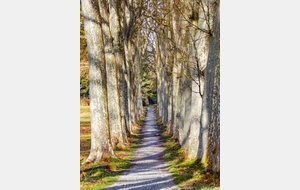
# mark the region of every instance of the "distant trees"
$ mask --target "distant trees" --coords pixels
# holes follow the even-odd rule
[[[89,70],[88,65],[87,65],[83,63],[80,66],[80,96],[81,98],[88,97],[89,93]]]

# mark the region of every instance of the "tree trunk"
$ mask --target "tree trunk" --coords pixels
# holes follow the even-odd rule
[[[132,53],[132,45],[130,41],[129,42],[128,44],[129,48],[130,64],[130,68],[129,66],[130,72],[130,87],[131,91],[130,92],[130,106],[131,104],[130,108],[131,112],[130,111],[131,123],[132,129],[133,129],[136,122],[134,114],[134,75],[135,77],[134,73],[133,64],[132,55],[131,51]]]
[[[181,56],[179,50],[181,42],[179,30],[179,21],[178,14],[177,12],[173,12],[172,17],[172,24],[174,35],[175,48],[174,55],[174,64],[172,72],[173,80],[173,89],[172,94],[173,98],[172,107],[172,111],[171,128],[172,132],[169,134],[173,136],[173,138],[178,139],[179,134],[178,127],[179,129],[179,124],[178,119],[180,115],[179,108],[180,104],[179,89],[179,79],[180,75],[179,74],[181,70]],[[173,4],[175,4],[174,0],[172,0],[171,3],[171,7],[176,6]]]
[[[186,77],[184,85],[185,85],[184,99],[185,105],[184,108],[185,109],[184,114],[183,122],[182,137],[182,142],[181,147],[187,149],[189,148],[190,136],[191,113],[195,111],[191,109],[192,88],[192,84],[193,82],[191,78],[192,76],[191,71],[192,73],[193,60],[191,55],[193,54],[193,49],[192,45],[186,48],[188,48],[188,55],[186,67]],[[193,43],[190,38],[190,40],[189,44],[193,44]],[[187,31],[190,32],[190,31],[191,30]],[[188,33],[189,35],[191,34],[189,33]]]
[[[118,79],[117,73],[118,73],[117,67],[116,60],[114,53],[113,43],[109,26],[109,14],[107,11],[107,7],[106,0],[100,0],[99,4],[102,27],[105,53],[105,58],[107,69],[108,95],[108,99],[109,121],[110,131],[112,142],[113,149],[118,144],[123,147],[125,146],[125,142],[128,142],[125,130],[122,130],[121,121],[121,112],[119,92]]]
[[[131,82],[131,64],[132,66],[130,58],[131,57],[130,52],[130,45],[126,42],[128,41],[124,40],[125,53],[126,63],[126,68],[128,76],[127,83],[128,88],[127,89],[128,107],[128,127],[131,134],[132,132],[132,119],[133,121],[131,114],[131,93],[132,89]]]
[[[141,44],[140,34],[138,35],[137,44],[136,62],[136,101],[137,113],[138,119],[141,116],[142,112],[142,101],[141,84],[141,80],[142,82],[141,75],[141,63],[141,49],[140,51]]]
[[[165,116],[164,125],[166,125],[168,130],[170,129],[171,113],[171,104],[170,106],[171,93],[170,88],[171,90],[170,82],[171,84],[170,75],[171,75],[170,70],[171,70],[170,63],[170,56],[171,52],[170,43],[167,39],[164,43],[165,43],[165,46],[166,50],[164,55],[165,55],[165,93]],[[171,38],[171,33],[167,28],[166,31],[167,38]]]
[[[103,39],[100,16],[98,1],[96,0],[83,0],[81,1],[84,20],[84,26],[88,49],[89,67],[89,73],[90,107],[91,131],[91,148],[90,153],[85,163],[99,160],[105,155],[113,157],[116,157],[113,150],[111,143],[109,127],[108,102],[107,99],[107,83],[106,72],[105,57]]]
[[[134,97],[135,111],[135,115],[136,121],[138,121],[139,115],[139,109],[138,92],[138,83],[139,79],[138,64],[139,64],[138,61],[139,51],[137,47],[136,47],[135,46],[135,50],[134,67],[134,71],[135,75],[134,82],[134,91],[135,89],[134,93],[135,93]],[[136,44],[136,46],[140,45],[139,44],[139,40],[138,38],[135,44]]]
[[[168,117],[167,128],[167,132],[172,135],[171,133],[172,133],[171,127],[172,113],[172,104],[173,100],[172,89],[173,88],[172,75],[169,77],[168,84]]]
[[[203,73],[205,68],[207,64],[208,51],[209,43],[209,36],[207,33],[197,30],[193,45],[194,45],[194,52],[196,55],[194,56],[195,62],[192,75],[193,79],[192,90],[193,91],[192,96],[192,109],[193,111],[191,117],[191,139],[189,151],[189,157],[194,158],[201,158],[203,153],[203,135],[207,134],[207,130],[201,128],[200,123],[201,114],[202,106],[202,98],[204,87],[204,78]],[[205,5],[199,7],[199,13],[198,26],[199,28],[208,30],[208,25],[206,21],[207,13],[208,13],[207,8],[207,0],[200,1]]]
[[[184,132],[184,126],[185,110],[185,96],[184,96],[186,88],[184,84],[185,82],[185,78],[181,78],[180,87],[180,115],[179,120],[180,124],[179,125],[179,137],[178,141],[179,139],[179,144],[182,145],[184,138],[185,133]]]
[[[166,62],[165,58],[166,54],[165,47],[165,43],[163,39],[161,37],[157,36],[158,40],[158,49],[159,53],[158,53],[161,64],[161,72],[160,77],[161,75],[161,80],[160,85],[161,85],[160,89],[161,105],[161,114],[162,122],[165,126],[166,122],[166,104],[167,100],[166,93],[166,70]]]
[[[191,88],[192,83],[191,79],[186,79],[186,83],[187,89],[185,90],[184,97],[185,104],[184,109],[185,109],[184,114],[184,116],[183,121],[184,119],[182,134],[183,132],[182,138],[182,142],[181,147],[184,148],[188,148],[189,144],[190,131],[191,113],[192,112],[191,107],[191,97],[192,93]]]
[[[160,118],[162,114],[161,111],[162,113],[161,106],[161,59],[159,59],[159,53],[160,55],[158,38],[157,36],[156,47],[156,67],[155,65],[156,69],[156,84],[157,90],[156,88],[157,94],[157,100],[158,114]]]
[[[219,4],[214,8],[213,31],[213,35],[210,40],[209,53],[208,61],[206,71],[205,84],[203,109],[202,120],[201,124],[202,128],[208,130],[206,148],[203,154],[202,162],[206,167],[208,164],[207,170],[209,170],[218,173],[220,172],[220,9]]]
[[[123,34],[121,29],[120,16],[121,1],[119,0],[110,0],[109,3],[109,23],[113,39],[114,48],[119,72],[118,71],[119,85],[119,91],[121,108],[122,120],[122,127],[124,131],[125,129],[129,135],[131,132],[129,122],[128,100],[128,78],[125,60],[125,56],[123,38]]]

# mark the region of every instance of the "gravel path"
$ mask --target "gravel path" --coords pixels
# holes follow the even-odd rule
[[[111,186],[104,189],[109,190],[119,190],[123,189],[138,190],[148,190],[173,189],[179,190],[180,188],[175,185],[169,172],[167,171],[169,166],[163,159],[162,156],[164,155],[163,150],[162,143],[159,139],[158,134],[158,128],[156,125],[154,107],[150,106],[148,109],[142,131],[142,140],[140,144],[134,153],[134,159],[131,166],[129,170],[125,171],[115,183]]]

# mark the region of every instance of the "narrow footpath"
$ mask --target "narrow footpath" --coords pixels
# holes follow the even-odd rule
[[[130,168],[122,174],[118,180],[111,186],[104,189],[109,190],[119,190],[124,189],[129,190],[150,190],[173,189],[179,190],[180,188],[175,185],[171,175],[168,171],[168,164],[164,161],[162,156],[164,155],[162,143],[159,139],[158,132],[159,131],[155,121],[156,117],[154,111],[154,107],[150,106],[147,113],[142,131],[142,140],[140,144],[137,148],[134,153],[134,159]]]

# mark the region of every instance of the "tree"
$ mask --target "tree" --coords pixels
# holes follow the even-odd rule
[[[197,30],[195,36],[196,37],[191,36],[193,43],[194,48],[193,49],[193,53],[195,54],[194,59],[195,59],[194,63],[194,67],[192,72],[193,76],[192,77],[194,81],[192,85],[192,91],[197,93],[192,93],[192,109],[193,111],[191,117],[191,141],[189,149],[189,157],[194,158],[201,158],[203,153],[203,147],[205,147],[206,142],[205,140],[207,132],[208,132],[206,128],[200,128],[200,120],[203,101],[204,79],[204,71],[206,67],[208,54],[209,40],[209,35],[201,30]],[[208,4],[207,0],[202,0],[199,6],[198,15],[198,27],[204,30],[209,30],[208,18],[207,20],[208,15],[207,6]]]
[[[103,32],[103,36],[105,53],[105,60],[107,68],[107,73],[108,73],[107,77],[108,85],[107,84],[108,92],[108,99],[109,121],[110,130],[112,142],[113,149],[118,144],[124,148],[126,143],[128,142],[125,128],[121,126],[121,111],[119,91],[118,78],[118,73],[117,64],[114,52],[113,41],[111,33],[109,26],[109,20],[108,5],[106,0],[99,0],[99,4],[101,20]]]
[[[206,142],[204,152],[202,158],[202,163],[206,166],[208,171],[219,173],[220,171],[220,7],[219,3],[213,3],[212,6],[212,13],[214,14],[213,21],[213,34],[210,40],[209,53],[206,71],[205,82],[204,98],[205,100],[203,106],[203,114],[201,120],[203,121],[201,124],[203,128],[208,128],[208,132]]]
[[[128,131],[128,135],[132,133],[129,120],[128,98],[128,77],[125,55],[123,39],[123,33],[121,27],[121,20],[120,16],[121,6],[121,0],[110,0],[109,3],[109,23],[112,36],[114,40],[113,39],[114,50],[118,67],[119,89],[121,107],[122,121],[122,127]]]
[[[104,47],[101,24],[98,1],[96,0],[81,0],[84,22],[85,35],[86,35],[88,51],[89,63],[89,74],[90,107],[91,129],[91,149],[90,154],[85,162],[90,162],[99,160],[105,155],[113,157],[116,157],[111,144],[110,134],[109,127],[108,104],[107,99],[107,86],[105,58]]]

